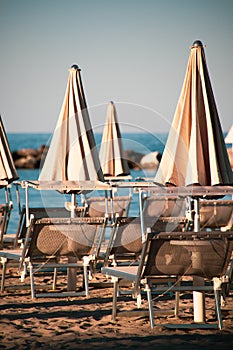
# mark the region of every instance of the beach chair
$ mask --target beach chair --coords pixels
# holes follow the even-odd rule
[[[153,191],[150,191],[142,197],[143,214],[145,218],[146,217],[164,218],[169,222],[175,221],[174,222],[180,221],[182,224],[182,230],[188,230],[190,223],[190,219],[187,218],[186,213],[186,202],[185,198],[173,197],[161,197],[153,193]]]
[[[106,216],[106,213],[111,220],[112,216],[115,216],[113,217],[120,216],[127,216],[128,214],[131,199],[130,196],[118,196],[111,198],[105,199],[107,198],[103,196],[98,196],[100,197],[92,197],[86,198],[87,210],[87,215],[91,217],[93,217],[98,216],[96,217],[105,216]],[[106,199],[108,203],[106,206]]]
[[[200,200],[200,225],[201,229],[222,229],[226,230],[231,228],[232,224],[233,206],[233,200]]]
[[[185,200],[184,198],[172,197],[160,197],[156,195],[149,191],[143,198],[143,212],[145,216],[150,217],[154,216],[157,217],[183,217],[185,214]]]
[[[136,261],[141,253],[142,247],[142,242],[141,223],[139,217],[117,217],[115,220],[105,253],[104,262],[105,265],[111,264],[116,265],[121,261],[128,262]]]
[[[117,217],[108,244],[104,261],[105,266],[110,263],[115,266],[121,263],[128,264],[132,264],[133,262],[137,262],[139,258],[142,251],[143,244],[142,243],[142,225],[140,217]],[[144,225],[158,231],[169,231],[180,230],[186,224],[186,220],[179,218],[155,217],[144,217]]]
[[[4,291],[5,276],[7,263],[12,261],[20,262],[19,268],[23,276],[29,270],[30,276],[31,294],[32,298],[38,297],[55,296],[62,296],[89,295],[88,276],[88,269],[92,261],[95,262],[95,256],[96,244],[101,231],[104,227],[106,218],[46,218],[36,219],[31,215],[30,225],[27,230],[22,249],[17,251],[10,250],[8,251],[0,251],[2,267],[2,276],[1,291]],[[83,271],[83,277],[85,290],[82,292],[71,291],[67,292],[57,292],[45,293],[35,293],[35,275],[39,272],[49,273],[54,272],[53,290],[56,288],[57,269],[71,269],[73,268]],[[75,262],[69,262],[69,258],[76,258]]]
[[[224,232],[214,231],[210,233],[204,231],[196,232],[180,232],[172,232],[148,233],[145,242],[144,242],[140,261],[138,266],[127,266],[103,267],[101,272],[105,275],[112,276],[113,280],[113,299],[112,318],[116,321],[117,313],[117,299],[119,294],[119,287],[121,280],[130,281],[133,285],[132,295],[140,301],[142,289],[147,293],[150,324],[152,329],[154,326],[154,311],[152,303],[152,292],[165,293],[169,288],[163,285],[166,277],[177,277],[177,281],[170,286],[169,291],[179,292],[192,291],[205,291],[214,292],[218,322],[218,328],[223,329],[220,301],[220,296],[223,284],[228,283],[228,278],[225,274],[231,257],[233,246],[233,231]],[[185,285],[183,281],[180,284],[176,282],[181,280],[184,276],[197,276],[203,278],[210,283],[203,286],[198,286],[193,283]],[[175,315],[178,316],[178,303],[176,300]],[[198,323],[197,327],[206,326]],[[174,329],[179,326],[173,325]]]
[[[84,197],[84,207],[86,207],[86,215],[89,217],[106,217],[107,221],[106,222],[106,230],[107,236],[111,238],[114,232],[116,225],[116,218],[121,217],[126,217],[128,216],[131,200],[131,191],[129,194],[124,196],[123,195],[117,196],[112,196],[112,194],[109,196],[104,196]],[[102,237],[102,241],[99,242],[99,247],[98,252],[100,253],[98,257],[102,262],[105,256],[106,258],[106,250],[109,245],[108,240],[104,234]]]
[[[12,243],[13,247],[14,248],[15,248],[21,244],[23,239],[25,238],[27,228],[26,225],[26,209],[24,205],[23,205],[20,212],[19,219],[16,231],[16,233],[12,234],[7,234],[7,236],[5,240],[4,241],[8,243]],[[64,217],[69,218],[70,216],[70,212],[64,207],[46,207],[48,208],[40,207],[30,207],[29,210],[29,216],[32,215],[37,219],[45,217]]]

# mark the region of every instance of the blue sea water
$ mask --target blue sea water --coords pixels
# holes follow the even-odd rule
[[[132,133],[127,133],[122,135],[123,145],[124,150],[132,150],[139,153],[146,154],[152,151],[157,151],[162,153],[167,139],[167,134],[146,134],[140,133],[136,134]],[[42,145],[49,144],[51,138],[51,134],[45,133],[36,134],[30,133],[9,133],[7,135],[10,148],[12,152],[24,148],[33,148],[37,149]],[[69,201],[70,197],[67,195],[65,196],[55,191],[39,191],[31,189],[29,191],[29,202],[31,207],[42,206],[63,206],[65,201]],[[14,208],[12,212],[10,222],[8,228],[8,233],[14,233],[16,230],[19,218],[18,203],[16,193],[16,186],[12,185],[11,187],[11,191]],[[17,169],[19,177],[19,180],[34,180],[38,179],[39,173],[39,169],[31,170],[21,169]],[[147,171],[147,172],[136,170],[132,170],[131,173],[133,179],[140,177],[155,177],[155,171]],[[138,202],[134,195],[130,210],[130,215],[138,215],[139,208],[138,207]],[[25,202],[25,195],[24,190],[19,187],[20,201],[21,207]],[[97,147],[100,147],[102,134],[96,134],[95,136]],[[0,192],[0,198],[2,204],[4,201],[5,192],[3,188]]]

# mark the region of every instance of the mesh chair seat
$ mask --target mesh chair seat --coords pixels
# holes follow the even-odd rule
[[[231,200],[203,200],[205,201],[200,201],[200,226],[203,228],[218,228],[227,226],[230,222],[233,214],[233,201]]]
[[[34,221],[34,227],[32,239],[27,255],[31,257],[31,258],[42,255],[49,256],[70,256],[81,257],[87,255],[93,254],[95,248],[94,243],[96,242],[98,231],[97,232],[98,227],[95,223],[102,223],[104,219],[98,220],[90,220],[86,218],[81,219],[77,218],[71,219],[58,218],[46,219],[47,218]]]
[[[194,234],[189,235],[185,234],[181,235],[180,236],[173,232],[169,233],[165,233],[157,234],[151,242],[150,254],[148,258],[146,267],[144,273],[145,276],[158,275],[162,275],[197,276],[209,279],[215,277],[219,277],[225,273],[230,259],[233,247],[233,241],[219,235],[214,238],[209,235],[199,234],[199,238]]]
[[[185,204],[185,200],[184,198],[170,197],[160,197],[153,195],[148,196],[144,201],[144,207],[143,212],[145,216],[150,217],[154,217],[152,216],[159,217],[178,217],[183,215],[184,213]]]
[[[88,215],[91,217],[104,217],[106,214],[106,198],[104,197],[92,197],[86,199],[88,207]],[[125,215],[125,214],[128,210],[130,199],[128,196],[118,196],[120,197],[115,196],[117,197],[113,197],[113,214],[121,217]],[[108,199],[108,213],[109,219],[111,216],[112,209],[111,206],[111,202],[109,198]]]

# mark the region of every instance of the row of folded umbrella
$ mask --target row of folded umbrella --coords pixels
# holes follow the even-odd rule
[[[157,172],[154,181],[163,185],[184,186],[196,184],[204,186],[223,185],[233,185],[233,175],[229,160],[208,71],[203,44],[198,40],[192,45],[186,73],[182,89],[161,161]],[[128,176],[130,172],[126,159],[124,159],[121,134],[115,105],[111,101],[108,106],[106,124],[104,128],[100,152],[98,153],[87,105],[79,66],[73,65],[69,71],[68,83],[61,111],[53,135],[49,149],[38,180],[43,181],[104,181],[109,176]],[[1,134],[0,183],[2,187],[17,179],[18,175],[13,162],[2,121],[0,127]]]

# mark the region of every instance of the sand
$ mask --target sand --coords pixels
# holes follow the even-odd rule
[[[101,285],[97,282],[107,282],[102,273],[98,272],[90,283],[90,297],[80,296],[67,298],[37,298],[32,301],[29,289],[8,290],[1,294],[0,301],[0,349],[76,349],[170,349],[174,350],[179,349],[233,349],[233,290],[231,290],[226,304],[223,308],[223,321],[224,327],[222,331],[215,329],[182,329],[176,329],[172,330],[166,329],[163,325],[172,323],[191,324],[193,320],[192,295],[183,295],[181,299],[181,316],[178,320],[173,317],[156,317],[154,330],[150,328],[148,317],[144,315],[134,314],[130,317],[123,315],[113,322],[111,318],[112,302],[112,284]],[[212,295],[206,295],[207,321],[212,324],[216,323],[214,308],[214,299]],[[173,296],[167,295],[160,299],[156,295],[156,309],[168,309],[174,305]],[[124,296],[119,299],[118,305],[120,310],[135,310],[135,301],[128,297]],[[6,282],[6,286],[13,286],[21,284],[15,269],[11,267]],[[37,276],[35,281],[41,285],[50,283],[50,277],[43,275]],[[65,286],[66,276],[61,274],[58,279]],[[143,300],[143,308],[147,306],[146,300]]]

